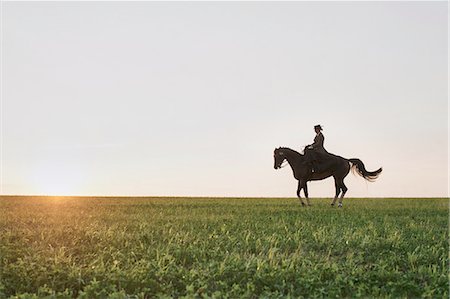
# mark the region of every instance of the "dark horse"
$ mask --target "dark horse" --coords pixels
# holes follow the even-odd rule
[[[344,179],[348,174],[350,170],[356,169],[356,172],[365,179],[369,181],[373,181],[378,177],[382,170],[382,168],[372,172],[366,170],[362,161],[356,158],[350,159],[346,159],[342,157],[331,154],[324,154],[316,153],[321,159],[320,168],[320,172],[311,172],[311,168],[304,155],[292,149],[284,147],[281,147],[274,150],[274,168],[278,170],[286,159],[293,171],[294,176],[298,181],[297,195],[303,206],[304,203],[301,197],[300,193],[303,188],[306,199],[308,205],[310,205],[308,195],[307,182],[309,181],[322,180],[331,176],[333,176],[335,183],[336,193],[331,205],[333,206],[340,193],[339,203],[339,207],[342,207],[342,200],[348,189],[344,183]]]

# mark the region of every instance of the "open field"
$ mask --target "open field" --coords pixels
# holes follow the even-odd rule
[[[448,199],[345,199],[344,209],[330,208],[328,199],[312,199],[313,207],[302,208],[296,199],[170,198],[86,198],[52,197],[1,197],[0,202],[0,298],[96,298],[213,297],[217,298],[294,297],[415,297],[448,298],[448,218]]]

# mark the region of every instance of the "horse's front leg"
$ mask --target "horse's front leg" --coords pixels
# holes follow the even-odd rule
[[[301,191],[303,187],[301,181],[299,181],[298,184],[297,192],[297,196],[299,199],[303,207],[305,204],[302,199],[301,196]]]
[[[302,185],[303,185],[303,188],[306,200],[308,206],[311,206],[309,199],[307,184],[307,181],[304,181]]]

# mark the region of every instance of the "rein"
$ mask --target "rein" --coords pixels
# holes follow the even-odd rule
[[[289,163],[289,162],[287,158],[286,159],[286,155],[285,154],[285,159],[281,164],[279,167],[280,169],[285,167],[290,164]]]
[[[279,167],[279,168],[283,168],[287,166],[289,163],[287,160],[287,159],[282,162],[282,163]]]

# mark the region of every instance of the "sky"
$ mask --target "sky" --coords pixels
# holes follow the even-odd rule
[[[182,196],[295,197],[297,185],[290,168],[274,169],[273,152],[276,147],[284,146],[300,151],[314,140],[314,125],[322,124],[326,150],[343,157],[361,159],[369,171],[383,167],[383,172],[375,183],[349,173],[345,181],[348,188],[347,197],[447,197],[449,177],[448,142],[448,3],[444,2],[2,2],[1,39],[1,194],[28,195]],[[333,197],[334,181],[330,179],[309,183],[310,197]]]

